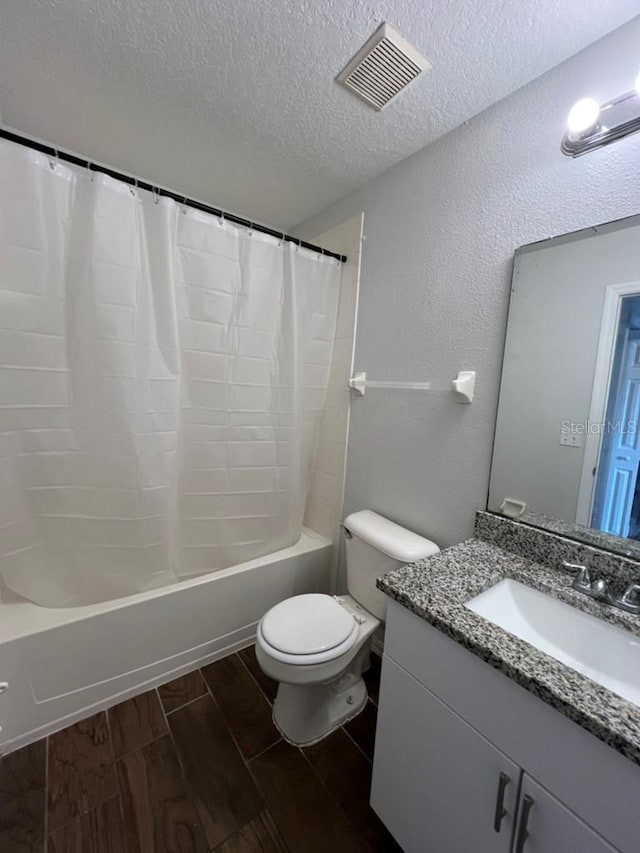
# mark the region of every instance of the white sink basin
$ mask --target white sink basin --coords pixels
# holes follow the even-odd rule
[[[467,608],[631,702],[640,706],[640,638],[514,580],[505,579],[466,603]]]

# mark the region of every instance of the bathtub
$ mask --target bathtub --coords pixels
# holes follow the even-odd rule
[[[0,695],[0,751],[4,754],[138,693],[154,687],[195,668],[238,650],[254,641],[258,621],[269,607],[292,595],[329,589],[331,542],[310,530],[304,530],[297,544],[261,558],[146,593],[82,607],[48,609],[25,601],[0,603],[0,681],[9,684]]]

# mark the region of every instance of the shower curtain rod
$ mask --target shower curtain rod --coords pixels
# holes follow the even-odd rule
[[[140,189],[148,191],[160,196],[168,197],[181,204],[186,205],[255,231],[272,236],[325,256],[334,258],[345,264],[347,256],[336,253],[264,225],[246,219],[166,189],[162,188],[126,174],[95,163],[36,140],[21,135],[17,133],[0,128],[0,137],[40,152],[56,159],[108,175],[113,178]]]

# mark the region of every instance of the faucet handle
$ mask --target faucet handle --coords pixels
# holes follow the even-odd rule
[[[567,570],[572,571],[576,573],[580,570],[584,570],[586,567],[582,564],[573,563],[566,560],[562,560],[562,566]]]
[[[562,564],[563,568],[574,573],[575,577],[572,585],[574,589],[585,592],[591,590],[591,578],[589,570],[586,566],[569,562],[563,559]]]
[[[627,587],[617,603],[618,606],[630,612],[640,613],[640,584],[636,582],[631,582]]]

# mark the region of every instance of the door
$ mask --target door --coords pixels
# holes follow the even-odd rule
[[[592,526],[623,538],[628,536],[640,459],[640,446],[638,426],[640,422],[640,332],[636,330],[625,330],[618,376],[612,376],[610,393],[612,397],[607,407],[608,419],[604,427],[604,434],[601,465],[597,476],[595,509]]]
[[[510,853],[520,773],[520,769],[386,655],[384,660],[374,759],[371,804],[406,853],[422,853],[426,850],[443,853]]]
[[[513,853],[616,853],[615,849],[600,837],[579,818],[526,774],[523,774],[517,831],[514,841]]]

